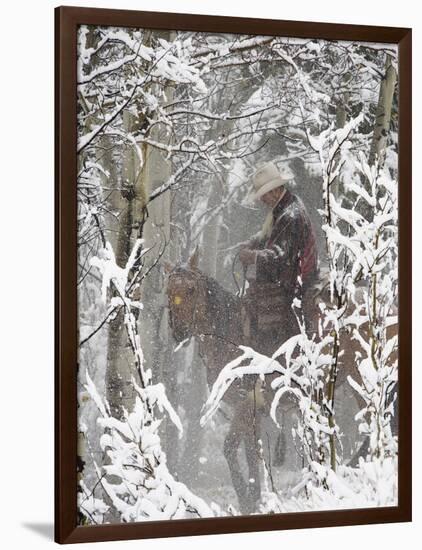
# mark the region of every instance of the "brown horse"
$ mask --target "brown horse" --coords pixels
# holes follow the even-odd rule
[[[213,279],[207,276],[197,268],[197,254],[193,254],[186,267],[180,266],[175,267],[169,272],[168,285],[169,315],[172,332],[176,341],[181,342],[193,336],[197,341],[200,355],[206,367],[207,380],[209,387],[213,385],[221,369],[230,361],[240,354],[238,347],[245,342],[240,298],[226,291]],[[242,382],[238,381],[231,386],[224,397],[224,401],[231,406],[233,412],[228,433],[224,443],[224,455],[228,464],[233,484],[242,513],[252,513],[260,496],[259,456],[257,450],[257,443],[259,436],[260,418],[264,410],[264,401],[262,393],[253,380],[249,379]],[[242,475],[238,457],[238,450],[243,442],[248,469],[248,482]]]
[[[212,386],[222,368],[240,354],[239,345],[251,345],[250,336],[246,336],[245,318],[241,299],[225,290],[218,282],[198,270],[198,253],[196,252],[185,266],[168,267],[168,296],[170,324],[174,338],[179,343],[193,336],[198,343],[200,355],[205,365],[208,385]],[[263,387],[258,377],[247,377],[242,381],[236,381],[225,394],[224,401],[231,406],[233,412],[228,432],[224,442],[224,455],[228,464],[234,489],[237,495],[241,513],[251,513],[255,511],[261,494],[259,468],[260,458],[258,450],[258,440],[260,436],[260,425],[262,417],[269,414],[269,405],[272,399],[269,383]],[[358,349],[357,342],[351,338],[343,347],[344,351],[342,356],[337,385],[343,384],[350,373],[359,382],[361,378],[355,365],[355,353]],[[242,474],[237,451],[244,442],[248,473],[247,482]],[[281,334],[274,342],[274,350],[292,334]]]

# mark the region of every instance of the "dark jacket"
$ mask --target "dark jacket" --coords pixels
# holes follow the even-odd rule
[[[299,198],[287,189],[281,200],[273,209],[273,223],[270,235],[266,237],[253,239],[250,243],[251,248],[257,249],[256,270],[256,285],[259,286],[266,283],[271,283],[283,288],[286,296],[293,297],[298,281],[298,276],[301,276],[304,289],[315,279],[318,269],[318,257],[315,236],[311,221],[304,205],[300,198]]]

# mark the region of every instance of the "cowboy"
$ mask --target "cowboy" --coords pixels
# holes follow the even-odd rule
[[[250,200],[259,200],[270,209],[261,231],[240,250],[239,258],[244,267],[249,284],[247,295],[254,324],[253,330],[257,335],[264,352],[272,352],[275,345],[280,345],[280,338],[285,339],[297,332],[297,324],[291,306],[295,296],[302,300],[312,284],[316,281],[318,270],[318,257],[315,236],[312,224],[302,200],[286,188],[285,184],[293,180],[293,173],[287,168],[280,172],[273,162],[268,162],[258,169],[253,176],[253,192]]]

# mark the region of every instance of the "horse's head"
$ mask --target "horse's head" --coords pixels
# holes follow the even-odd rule
[[[202,284],[202,275],[198,268],[198,250],[196,250],[185,266],[173,266],[167,265],[168,279],[167,292],[170,323],[174,339],[178,342],[180,342],[195,335],[197,326],[198,315],[203,299]]]

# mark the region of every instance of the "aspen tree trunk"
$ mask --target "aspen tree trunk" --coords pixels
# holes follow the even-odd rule
[[[176,379],[177,371],[171,359],[172,355],[167,303],[166,281],[162,268],[157,262],[169,261],[173,263],[177,260],[177,252],[170,229],[170,219],[171,191],[169,190],[148,205],[148,217],[144,227],[143,236],[145,243],[145,248],[150,250],[146,253],[145,264],[147,270],[156,263],[144,281],[142,287],[142,300],[144,308],[141,314],[141,342],[144,353],[146,367],[151,369],[155,380],[161,382],[165,385],[167,395],[173,406],[177,409],[177,402]],[[152,148],[148,148],[144,169],[145,187],[148,194],[167,182],[171,174],[171,162],[167,160],[162,152]],[[177,456],[178,438],[177,429],[171,421],[163,418],[161,433],[163,449],[167,456],[167,462],[171,471],[173,471]],[[152,132],[151,138],[165,143],[166,137]]]
[[[114,151],[109,149],[114,141],[111,141],[106,154],[109,155],[109,170],[112,175],[113,188],[110,198],[110,210],[117,215],[117,221],[109,220],[112,228],[108,236],[114,250],[117,264],[123,268],[127,262],[133,243],[133,231],[139,221],[140,213],[145,206],[147,197],[144,180],[145,162],[143,166],[133,145],[127,143]],[[113,415],[120,419],[124,408],[131,411],[135,396],[131,379],[136,375],[133,363],[133,355],[128,340],[123,321],[124,311],[120,312],[109,324],[106,379],[106,397]],[[133,132],[144,123],[144,119],[138,117],[126,110],[123,114],[124,131],[128,133]],[[140,145],[143,158],[146,154],[146,146]]]
[[[377,159],[382,166],[385,159],[385,151],[388,133],[390,127],[394,93],[397,80],[397,72],[393,65],[391,56],[387,54],[385,66],[385,74],[380,84],[379,96],[376,114],[376,119],[369,157],[369,165],[373,165]],[[366,437],[357,451],[353,456],[349,462],[350,466],[354,467],[358,465],[360,457],[366,457],[370,451],[369,437]],[[369,208],[365,208],[364,214],[369,220],[374,213]],[[358,401],[362,400],[358,397]]]
[[[142,155],[142,166],[134,146],[126,148],[121,169],[123,176],[120,191],[113,193],[114,211],[120,212],[117,232],[113,242],[117,262],[121,267],[125,265],[136,237],[142,237],[144,241],[144,249],[150,249],[146,254],[145,269],[149,269],[157,261],[164,242],[169,242],[170,198],[170,191],[163,194],[155,201],[148,205],[150,193],[166,181],[170,174],[170,167],[160,152],[144,144],[139,144]],[[160,378],[163,356],[167,343],[168,322],[164,319],[165,307],[163,282],[155,268],[143,282],[141,299],[145,306],[140,319],[142,325],[140,333],[147,368],[151,368],[155,376],[166,383],[166,379]],[[119,416],[123,406],[130,411],[134,397],[131,377],[137,375],[133,369],[133,358],[122,319],[123,312],[110,322],[106,387],[106,394],[112,411]],[[124,113],[125,127],[128,132],[133,131],[136,124],[142,123],[131,114]],[[158,136],[151,134],[154,139]]]
[[[216,278],[217,276],[217,261],[218,243],[220,234],[221,220],[221,214],[218,214],[211,220],[204,229],[201,241],[201,247],[200,264],[203,271],[211,277]],[[207,209],[213,209],[219,206],[221,202],[222,193],[221,184],[216,178],[210,185],[211,189],[207,204]]]
[[[134,218],[139,220],[146,216],[142,231],[145,253],[145,271],[151,270],[143,282],[141,298],[144,308],[140,316],[140,333],[146,368],[151,368],[155,381],[161,382],[165,385],[168,398],[176,410],[179,401],[176,385],[177,370],[172,359],[172,340],[170,334],[167,303],[166,281],[161,264],[165,260],[174,263],[178,260],[178,252],[175,235],[171,234],[170,222],[172,191],[168,190],[152,202],[147,202],[147,210],[145,210],[145,200],[148,201],[151,193],[168,181],[172,173],[172,162],[162,151],[150,146],[143,146],[144,167],[137,183]],[[173,472],[177,460],[178,442],[177,429],[169,419],[164,417],[160,432],[164,452],[166,452],[169,469]],[[164,143],[170,144],[171,136],[165,128],[155,126],[149,134],[151,139]],[[167,102],[171,103],[173,96],[173,89],[170,85],[163,89],[155,89],[153,84],[150,93],[160,98],[163,91]],[[159,35],[170,42],[176,37],[173,32],[164,31]]]
[[[132,235],[134,225],[136,218],[136,204],[144,199],[144,193],[139,188],[140,177],[137,178],[137,173],[142,169],[139,165],[139,161],[132,147],[125,147],[120,167],[121,179],[116,178],[115,183],[116,187],[111,195],[111,205],[113,211],[119,213],[116,231],[110,233],[109,237],[114,250],[117,264],[122,268],[126,265],[133,242]],[[106,380],[106,397],[113,415],[120,419],[124,408],[131,411],[134,398],[134,393],[131,378],[136,375],[133,366],[133,355],[128,341],[123,319],[124,313],[122,309],[109,324],[107,361]],[[125,112],[123,116],[126,131],[133,131],[135,123],[133,117],[130,113]],[[110,167],[117,161],[111,152]]]
[[[394,92],[397,79],[397,72],[393,65],[391,56],[387,54],[385,66],[385,75],[382,80],[380,86],[379,97],[376,115],[376,120],[369,159],[370,166],[378,159],[381,165],[384,161],[386,143],[391,120],[391,116]]]

